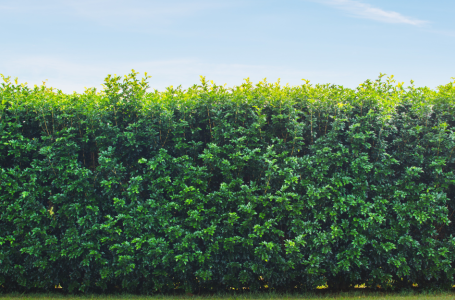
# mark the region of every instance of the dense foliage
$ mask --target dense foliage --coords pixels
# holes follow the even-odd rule
[[[162,92],[147,92],[147,77],[139,81],[134,71],[126,77],[108,76],[102,93],[90,88],[83,94],[67,94],[43,86],[32,89],[4,77],[0,97],[0,289],[14,291],[35,289],[48,290],[59,284],[70,292],[111,291],[117,288],[125,291],[146,293],[171,291],[177,288],[191,292],[224,290],[228,288],[307,290],[327,283],[330,288],[339,289],[358,284],[395,288],[419,284],[445,287],[454,284],[455,264],[454,188],[455,144],[455,83],[449,83],[436,89],[405,87],[391,78],[363,82],[356,90],[334,85],[312,85],[307,81],[302,86],[290,87],[264,82],[254,85],[248,80],[240,86],[229,89],[209,83],[202,76],[201,83],[186,90],[171,87]]]

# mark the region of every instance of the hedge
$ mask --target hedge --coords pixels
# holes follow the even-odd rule
[[[407,86],[381,74],[376,81],[367,80],[354,90],[336,85],[312,85],[307,81],[297,88],[262,81],[255,85],[248,79],[240,86],[229,88],[211,83],[201,76],[201,84],[186,89],[170,87],[163,91],[148,92],[148,75],[140,80],[134,71],[125,77],[107,76],[102,92],[92,88],[80,94],[69,94],[44,86],[31,88],[3,76],[0,98],[0,291],[52,291],[58,284],[67,292],[109,292],[115,290],[148,294],[169,292],[180,289],[189,292],[220,291],[233,288],[255,290],[309,290],[321,285],[337,290],[365,283],[367,287],[399,288],[412,286],[451,287],[455,282],[455,227],[452,222],[455,210],[455,82],[434,89]]]

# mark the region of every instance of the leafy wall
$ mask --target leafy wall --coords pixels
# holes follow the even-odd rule
[[[359,284],[396,288],[417,284],[447,287],[454,284],[455,259],[454,218],[455,87],[453,82],[435,89],[397,86],[391,77],[363,83],[356,90],[334,85],[281,86],[264,82],[254,85],[248,80],[240,86],[229,89],[209,83],[202,76],[201,83],[186,90],[171,87],[163,92],[147,92],[147,77],[140,80],[134,72],[124,78],[107,76],[103,93],[90,88],[84,94],[67,94],[43,86],[30,89],[5,77],[0,94],[0,285],[3,290],[50,290],[59,284],[68,291],[111,291],[116,288],[144,293],[172,291],[177,288],[189,291],[212,291],[246,287],[250,289],[307,290],[326,283],[335,290]]]

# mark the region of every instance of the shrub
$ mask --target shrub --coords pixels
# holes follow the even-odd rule
[[[454,210],[455,88],[452,82],[435,90],[395,85],[392,77],[364,82],[356,90],[334,85],[281,86],[264,81],[254,86],[248,79],[242,85],[229,89],[209,83],[202,76],[201,83],[186,90],[170,87],[163,92],[147,92],[147,76],[140,81],[134,71],[125,78],[108,76],[102,93],[90,88],[84,94],[68,94],[43,86],[31,89],[5,77],[0,94],[0,285],[9,290],[52,289],[59,284],[69,292],[112,291],[115,287],[143,293],[164,292],[180,289],[190,292],[224,290],[228,288],[307,290],[327,283],[333,290],[364,283],[370,287],[408,287],[414,283],[445,287],[454,284],[455,245],[453,220]]]

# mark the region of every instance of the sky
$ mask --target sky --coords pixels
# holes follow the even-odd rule
[[[380,73],[392,75],[406,86],[412,78],[417,86],[436,87],[454,80],[455,72],[455,0],[447,0],[271,0],[209,0],[169,0],[163,1],[145,0],[0,0],[0,73],[15,78],[32,86],[43,82],[66,93],[83,92],[86,87],[100,89],[104,79],[109,74],[126,75],[133,69],[141,73],[148,72],[150,88],[161,91],[170,86],[186,88],[199,83],[200,74],[220,85],[225,84],[229,87],[241,84],[248,76],[254,84],[265,78],[271,83],[280,79],[281,84],[301,85],[306,78],[312,83],[328,83],[353,88],[368,79],[376,79]]]

